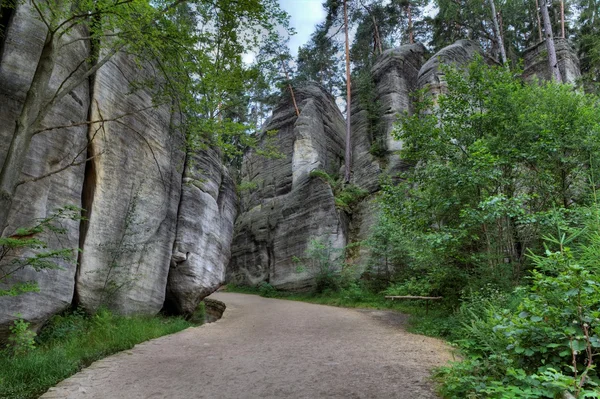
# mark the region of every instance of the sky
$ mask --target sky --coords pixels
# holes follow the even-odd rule
[[[281,6],[290,16],[290,24],[296,31],[296,35],[292,36],[289,43],[291,54],[296,57],[298,48],[307,42],[314,30],[315,25],[325,20],[325,12],[322,7],[323,0],[278,0]]]

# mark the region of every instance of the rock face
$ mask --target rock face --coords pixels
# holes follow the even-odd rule
[[[273,114],[263,133],[261,144],[263,150],[268,147],[276,149],[280,153],[275,157],[264,157],[261,150],[253,150],[245,157],[241,173],[243,185],[251,188],[241,193],[242,210],[236,222],[231,261],[227,270],[227,281],[235,284],[256,285],[261,282],[267,282],[279,289],[301,290],[311,286],[314,277],[310,270],[298,271],[294,258],[303,256],[311,240],[321,240],[336,248],[343,248],[346,243],[345,219],[336,208],[332,188],[321,178],[311,177],[310,171],[320,169],[331,175],[337,175],[342,164],[344,136],[344,120],[332,97],[316,84],[309,84],[295,89],[296,98],[301,112],[297,118],[289,96],[285,95]]]
[[[427,86],[430,93],[435,96],[444,92],[445,88],[445,81],[443,71],[440,70],[440,65],[449,65],[460,66],[465,65],[472,61],[477,54],[483,56],[482,50],[478,43],[470,40],[460,40],[455,43],[442,49],[428,60],[421,69],[418,76],[417,85],[419,89],[423,88]]]
[[[336,210],[334,194],[325,180],[310,178],[310,170],[321,169],[335,175],[343,159],[344,122],[333,102],[313,85],[299,90],[302,114],[296,119],[291,103],[285,97],[265,130],[278,130],[271,144],[281,149],[284,155],[281,159],[265,159],[253,151],[246,156],[242,173],[243,181],[254,189],[241,195],[243,210],[237,220],[231,258],[226,279],[233,284],[252,285],[267,282],[279,289],[295,290],[308,288],[314,283],[309,273],[298,273],[293,258],[303,256],[311,238],[321,238],[339,250],[349,243],[359,244],[369,236],[378,214],[374,199],[381,188],[381,176],[394,177],[407,167],[398,154],[402,147],[402,142],[394,138],[393,131],[398,115],[413,110],[412,95],[414,91],[427,85],[434,94],[442,92],[444,83],[439,64],[465,65],[482,51],[476,43],[469,41],[460,41],[445,48],[425,62],[426,49],[420,44],[407,45],[384,52],[378,59],[371,70],[372,82],[355,93],[352,105],[352,183],[370,194],[349,210]],[[369,257],[368,248],[362,245],[353,245],[347,260],[353,263],[357,273],[364,271]],[[265,133],[263,144],[270,139]]]
[[[222,282],[232,235],[235,206],[234,184],[222,164],[218,153],[210,149],[188,157],[195,166],[188,163],[184,177],[185,145],[183,135],[178,129],[179,121],[168,106],[153,107],[151,92],[142,88],[134,89],[130,82],[145,79],[161,80],[153,75],[151,66],[141,66],[124,53],[118,53],[95,74],[62,99],[48,114],[43,123],[45,128],[74,125],[42,132],[33,138],[22,175],[24,180],[37,179],[19,186],[10,211],[9,225],[0,235],[9,236],[19,227],[33,226],[35,220],[50,216],[56,208],[72,205],[84,208],[85,221],[61,220],[65,235],[43,237],[52,249],[73,248],[73,261],[58,261],[60,269],[36,271],[28,267],[15,274],[0,289],[6,289],[14,282],[35,281],[40,292],[0,298],[0,342],[7,337],[9,325],[19,316],[37,328],[51,316],[74,303],[92,311],[103,305],[121,314],[141,313],[154,314],[163,307],[168,286],[169,297],[176,311],[185,312],[193,308]],[[34,15],[26,1],[19,4],[6,30],[6,38],[0,46],[0,166],[4,163],[15,125],[38,63],[45,35],[44,25]],[[75,40],[89,35],[76,29],[63,39],[72,43],[60,50],[51,83],[53,90],[85,59],[89,59],[92,51],[87,40]],[[15,254],[21,256],[34,255],[32,251]],[[6,274],[7,259],[0,266]],[[87,126],[83,121],[98,121]],[[83,67],[74,76],[85,72]],[[50,173],[48,177],[35,179]]]
[[[173,127],[172,115],[168,106],[152,107],[152,96],[142,89],[128,95],[131,89],[127,79],[135,76],[140,79],[160,79],[151,75],[150,69],[140,69],[131,58],[119,53],[97,73],[93,90],[94,103],[92,120],[120,118],[118,123],[93,124],[89,135],[95,135],[92,143],[95,156],[88,167],[88,179],[93,186],[93,192],[84,205],[88,212],[88,223],[81,237],[82,251],[76,285],[77,301],[87,309],[96,309],[100,306],[108,306],[122,314],[141,313],[156,313],[162,308],[175,235],[184,157],[182,136]]]
[[[372,194],[356,206],[351,215],[349,227],[349,242],[359,243],[369,237],[372,225],[377,221],[377,211],[374,199],[380,188],[380,178],[385,175],[392,177],[406,167],[397,152],[402,148],[402,142],[393,137],[394,125],[399,114],[412,111],[412,94],[417,88],[417,79],[421,68],[425,60],[426,50],[422,44],[412,44],[385,51],[377,60],[371,70],[373,94],[365,97],[364,93],[355,94],[352,109],[353,167],[353,183]],[[363,245],[359,245],[351,259],[360,271],[365,269],[369,256],[368,249]],[[373,95],[375,107],[365,103]]]
[[[16,119],[20,113],[42,49],[45,35],[45,27],[41,21],[32,17],[32,10],[28,3],[19,3],[4,43],[0,64],[0,167],[4,162],[14,130]],[[58,236],[50,234],[40,238],[47,242],[50,248],[73,248],[73,261],[57,261],[59,269],[36,272],[30,268],[25,268],[13,275],[9,282],[37,281],[40,293],[29,293],[16,297],[0,296],[0,339],[6,335],[9,323],[17,317],[21,317],[31,322],[33,327],[39,327],[46,318],[70,305],[72,299],[76,269],[76,252],[79,236],[79,221],[63,220],[61,224],[66,234]],[[66,169],[42,179],[23,184],[18,187],[11,209],[8,227],[0,235],[9,236],[19,227],[33,226],[37,220],[51,216],[56,209],[68,205],[81,206],[81,194],[84,178],[84,165],[80,164]],[[84,160],[87,142],[85,125],[66,129],[50,130],[37,134],[32,140],[22,174],[24,181],[44,176],[60,169],[73,161],[78,162]],[[51,110],[43,122],[44,127],[67,126],[86,119],[89,103],[89,87],[86,81]],[[54,90],[89,52],[84,40],[66,47],[59,53],[57,62],[59,66],[51,78],[50,85]],[[63,40],[73,40],[86,34],[82,31],[76,30]],[[0,276],[8,270],[8,258],[4,264],[0,263]],[[18,255],[31,256],[36,252],[28,251]]]
[[[177,219],[177,231],[171,261],[171,265],[168,278],[166,307],[172,312],[180,314],[192,314],[201,300],[216,290],[225,281],[225,266],[229,263],[234,221],[237,213],[237,195],[234,182],[226,168],[220,164],[220,155],[217,151],[209,149],[189,157],[185,170],[181,197]]]
[[[524,67],[523,77],[529,81],[535,77],[542,80],[551,80],[552,76],[548,64],[548,57],[545,42],[541,42],[525,50],[524,57]],[[581,76],[578,56],[567,39],[555,38],[555,45],[560,72],[564,82],[574,84]]]
[[[352,108],[353,169],[353,182],[368,191],[373,192],[379,189],[379,175],[384,172],[392,172],[402,168],[402,163],[395,152],[401,149],[402,143],[393,137],[392,132],[398,115],[406,111],[410,112],[412,108],[411,94],[416,88],[417,77],[424,60],[426,50],[422,44],[414,44],[387,50],[378,58],[371,71],[374,93],[366,96],[358,92],[354,97]],[[372,95],[375,108],[368,111],[369,105],[364,103],[369,100]]]

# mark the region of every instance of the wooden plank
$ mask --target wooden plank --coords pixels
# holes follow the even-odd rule
[[[436,297],[418,296],[385,296],[386,299],[411,299],[430,300],[440,300],[444,298],[442,297]]]

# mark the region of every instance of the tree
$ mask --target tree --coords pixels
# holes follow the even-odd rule
[[[498,22],[498,17],[496,11],[494,0],[489,0],[490,5],[492,14],[492,18],[494,27],[494,32],[497,44],[499,48],[501,59],[502,64],[507,65],[507,59],[503,40],[500,29],[500,26]]]
[[[548,54],[549,70],[554,79],[558,82],[562,82],[562,78],[557,59],[552,29],[552,25],[550,19],[548,8],[549,8],[548,0],[541,0],[541,12],[544,25],[545,42]]]
[[[541,84],[525,84],[504,68],[489,68],[480,60],[468,68],[468,74],[448,68],[444,70],[449,92],[439,98],[434,109],[426,96],[418,105],[415,114],[401,117],[397,138],[404,142],[401,157],[414,166],[405,172],[399,185],[386,185],[381,203],[388,224],[401,232],[406,242],[396,245],[399,251],[409,251],[402,258],[408,270],[404,276],[427,280],[435,293],[456,298],[456,286],[462,287],[490,283],[506,285],[519,280],[528,266],[525,252],[540,248],[542,238],[557,221],[564,223],[565,217],[590,201],[591,189],[588,184],[588,176],[598,173],[600,122],[597,98],[574,91],[570,86],[552,82]]]
[[[338,96],[342,91],[343,83],[341,61],[338,49],[339,47],[334,38],[329,36],[324,23],[317,25],[317,26],[308,43],[301,47],[298,52],[297,61],[297,79],[306,81],[311,80],[319,83],[335,96]]]
[[[346,102],[347,106],[346,115],[346,134],[345,157],[345,170],[344,179],[345,183],[349,183],[351,176],[351,159],[352,155],[351,140],[351,72],[350,61],[349,38],[348,8],[347,4],[347,0],[344,0],[344,15],[345,37],[345,46],[346,68],[346,86],[347,98]]]
[[[45,26],[45,40],[38,63],[21,112],[13,126],[2,126],[11,131],[6,135],[13,138],[0,172],[0,231],[4,230],[15,191],[20,182],[21,171],[33,136],[53,129],[43,125],[44,117],[64,97],[94,74],[117,53],[125,50],[141,62],[154,64],[162,75],[161,82],[150,82],[149,88],[159,86],[153,90],[157,100],[171,102],[184,111],[186,124],[194,127],[186,129],[191,141],[214,134],[215,120],[224,108],[230,108],[228,93],[238,92],[247,76],[240,57],[246,48],[260,45],[260,33],[274,30],[277,22],[285,22],[285,17],[274,0],[232,0],[196,1],[193,6],[186,7],[186,0],[166,0],[150,4],[147,0],[99,0],[87,2],[40,3],[36,0],[31,0],[31,7]],[[67,72],[66,77],[56,90],[51,89],[50,78],[55,70],[58,57],[64,47],[81,40],[89,42],[92,51],[89,57],[82,59],[75,70]],[[245,29],[248,35],[238,35],[237,28]],[[73,32],[86,32],[87,36],[77,37]],[[103,121],[83,121],[89,125]]]

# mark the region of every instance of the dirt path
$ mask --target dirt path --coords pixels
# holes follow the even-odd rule
[[[42,398],[170,398],[213,398],[217,399],[260,398],[393,398],[407,399],[436,398],[428,378],[430,369],[451,359],[448,347],[438,340],[408,333],[402,327],[406,317],[392,312],[347,309],[229,293],[216,293],[212,297],[226,303],[227,307],[222,320],[141,344],[132,349],[99,361],[46,393]]]

